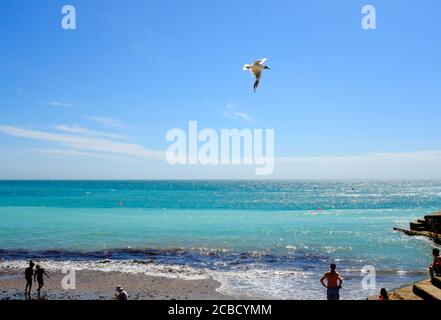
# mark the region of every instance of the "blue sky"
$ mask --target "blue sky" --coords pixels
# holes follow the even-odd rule
[[[382,1],[330,0],[220,1],[193,0],[148,1],[142,0],[116,1],[19,1],[5,0],[0,2],[0,109],[0,178],[252,178],[254,171],[247,168],[187,167],[175,168],[156,160],[154,154],[169,147],[164,135],[172,128],[187,128],[189,120],[197,120],[201,128],[275,128],[276,156],[282,160],[273,178],[441,178],[440,84],[441,51],[439,14],[441,10],[440,1]],[[266,56],[272,70],[264,74],[258,93],[254,95],[251,75],[241,70],[242,65]],[[361,28],[361,7],[366,4],[376,5],[377,13],[377,30],[366,31]],[[63,30],[61,9],[64,4],[74,5],[77,11],[77,30]],[[97,148],[95,138],[123,151],[117,152]],[[62,138],[79,139],[73,143],[58,139]]]

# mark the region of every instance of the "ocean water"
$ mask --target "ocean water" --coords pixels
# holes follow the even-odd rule
[[[324,299],[325,293],[319,282],[321,274],[326,271],[331,262],[335,262],[344,278],[343,299],[363,299],[385,287],[389,289],[397,288],[416,280],[427,278],[427,269],[433,244],[424,238],[408,237],[393,231],[393,227],[408,227],[409,222],[441,208],[441,181],[1,181],[0,189],[0,265],[23,265],[24,261],[31,258],[49,267],[59,268],[69,266],[78,269],[115,270],[187,278],[212,277],[221,282],[220,292],[241,296],[283,299]],[[375,267],[377,289],[363,289],[362,284],[362,269]]]

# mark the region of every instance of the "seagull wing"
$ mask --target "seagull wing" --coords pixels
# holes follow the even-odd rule
[[[253,66],[249,64],[246,64],[244,65],[242,70],[244,71],[251,70],[249,69]]]
[[[254,62],[254,65],[262,65],[269,59],[265,58],[263,58]]]

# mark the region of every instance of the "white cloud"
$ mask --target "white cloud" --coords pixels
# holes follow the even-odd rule
[[[226,105],[223,114],[224,117],[247,122],[251,122],[252,121],[252,117],[248,114],[244,112],[237,111],[235,110],[236,106],[236,105],[231,103]]]
[[[115,134],[104,132],[90,130],[77,125],[66,125],[62,124],[60,125],[55,125],[54,128],[60,131],[62,131],[70,133],[79,134],[89,136],[95,136],[108,138],[113,139],[127,139],[128,137],[123,135]]]
[[[83,105],[76,105],[72,103],[62,102],[60,101],[55,100],[51,101],[48,101],[50,102],[44,101],[37,101],[38,104],[49,105],[47,106],[58,107],[64,107],[68,108],[79,107],[86,107]]]
[[[389,153],[372,153],[349,156],[277,157],[274,175],[265,177],[271,179],[441,179],[441,151],[424,151]],[[50,132],[39,129],[30,129],[4,125],[0,125],[0,132],[11,136],[49,142],[54,144],[55,148],[37,149],[32,151],[44,154],[73,157],[104,158],[122,159],[121,155],[136,162],[140,159],[149,159],[164,160],[164,152],[146,149],[141,145],[113,140],[109,137],[97,137],[94,131],[90,131],[84,128],[59,125],[58,129],[68,129],[61,132]],[[138,171],[140,177],[146,177],[145,174],[151,174],[156,178],[193,178],[202,176],[209,179],[255,179],[255,166],[170,166],[164,161],[149,163],[141,161],[130,168],[130,178]],[[115,173],[109,172],[109,176],[117,176],[121,178],[122,172]],[[69,172],[69,167],[64,169]],[[86,167],[83,172],[88,172]],[[116,163],[122,163],[119,159]],[[161,167],[155,167],[157,163]],[[63,162],[58,165],[63,166]],[[151,168],[155,168],[152,173]]]
[[[82,116],[86,119],[97,123],[108,127],[117,128],[128,128],[129,126],[123,122],[117,119],[112,118],[110,117],[96,116],[84,115],[86,116]]]
[[[86,152],[69,149],[59,149],[53,148],[55,149],[33,149],[32,151],[42,154],[50,155],[65,156],[70,157],[74,156],[79,157],[95,158],[104,159],[110,159],[108,158],[118,159],[118,157],[113,156],[106,154],[102,154],[90,152]]]
[[[12,126],[0,126],[0,131],[8,135],[24,138],[38,140],[53,142],[68,148],[76,150],[100,152],[125,155],[151,159],[155,159],[160,160],[164,159],[164,152],[161,151],[149,150],[140,145],[115,141],[108,139],[75,135],[62,133],[54,133],[21,128]]]

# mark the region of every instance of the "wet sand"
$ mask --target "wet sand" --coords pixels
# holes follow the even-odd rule
[[[122,285],[129,295],[129,300],[217,300],[234,299],[234,297],[225,296],[215,290],[220,287],[220,283],[210,278],[206,279],[190,280],[176,278],[158,277],[139,274],[85,270],[76,271],[76,289],[64,290],[62,286],[62,281],[66,274],[63,274],[61,270],[46,270],[49,274],[50,278],[45,278],[45,285],[39,298],[36,290],[38,286],[37,283],[33,283],[30,299],[59,300],[111,300],[114,298],[116,285]],[[0,300],[24,300],[29,298],[24,292],[26,282],[24,278],[24,269],[19,269],[11,267],[7,267],[0,270]]]

